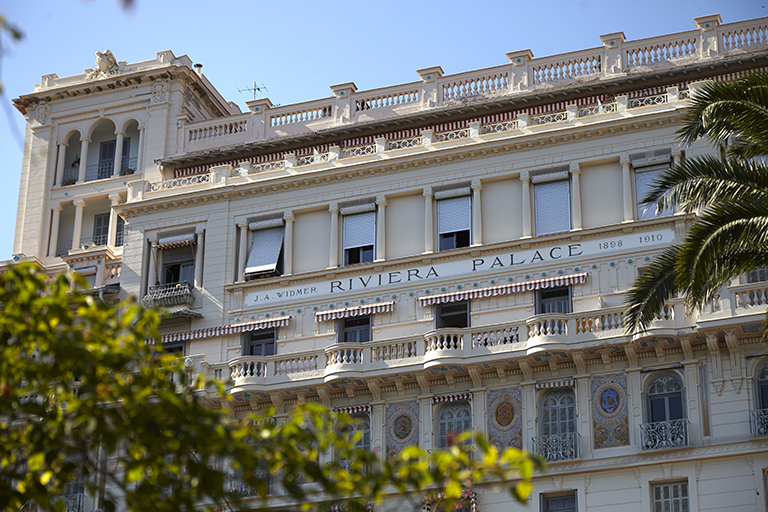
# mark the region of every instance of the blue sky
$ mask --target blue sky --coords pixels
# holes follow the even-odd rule
[[[118,0],[0,0],[0,12],[26,34],[18,44],[2,39],[3,108],[0,117],[0,169],[3,181],[0,193],[0,261],[12,256],[22,150],[21,145],[25,121],[10,105],[11,99],[30,92],[43,74],[76,75],[95,65],[95,51],[110,49],[119,61],[135,62],[154,58],[157,51],[170,50],[204,65],[203,71],[224,97],[244,108],[252,93],[238,93],[255,82],[268,88],[258,97],[269,97],[274,104],[287,104],[331,96],[330,86],[352,81],[363,90],[418,80],[416,69],[441,65],[446,75],[506,63],[505,52],[530,48],[537,57],[601,46],[599,35],[623,31],[627,41],[694,29],[693,17],[719,13],[725,23],[768,15],[768,0],[696,0],[621,2],[614,0],[588,0],[437,2],[392,1],[376,2],[338,0],[334,2],[292,1],[262,2],[255,0],[183,1],[139,0],[127,11]]]

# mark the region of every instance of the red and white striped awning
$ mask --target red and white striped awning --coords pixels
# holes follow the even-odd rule
[[[363,405],[359,406],[356,406],[337,408],[332,409],[336,412],[351,415],[356,414],[365,413],[369,414],[371,409],[370,405]]]
[[[458,394],[435,396],[432,397],[432,403],[434,404],[438,403],[451,402],[465,400],[471,400],[472,396],[471,393],[458,393]]]
[[[319,322],[338,319],[367,315],[376,313],[391,312],[394,306],[394,302],[390,301],[389,302],[377,303],[330,310],[322,311],[315,313],[316,319]]]
[[[162,344],[197,339],[201,339],[214,337],[263,329],[288,326],[291,316],[282,316],[278,317],[239,323],[226,326],[221,326],[178,333],[167,334],[162,336]]]
[[[574,387],[575,385],[575,379],[564,379],[560,380],[544,382],[537,382],[534,389],[547,389],[551,388]]]
[[[422,306],[426,306],[494,296],[555,287],[565,286],[584,283],[588,274],[586,273],[580,273],[576,274],[566,275],[561,276],[518,283],[511,283],[490,287],[467,290],[456,292],[420,297],[418,298]]]
[[[160,238],[155,248],[159,250],[166,250],[179,247],[190,246],[196,244],[196,236],[193,232],[188,234],[186,234],[168,237]]]

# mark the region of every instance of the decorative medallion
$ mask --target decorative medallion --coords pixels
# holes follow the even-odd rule
[[[500,426],[505,427],[509,426],[512,422],[514,417],[514,411],[513,407],[511,403],[505,401],[498,405],[496,409],[495,415],[496,421]]]
[[[409,416],[403,413],[394,420],[393,429],[395,436],[396,437],[401,440],[407,439],[410,435],[412,431],[412,422]]]

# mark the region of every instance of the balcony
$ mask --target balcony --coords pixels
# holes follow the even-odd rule
[[[762,409],[760,410],[755,410],[750,413],[751,419],[752,434],[754,438],[759,438],[768,437],[768,409]]]
[[[158,285],[149,287],[148,293],[141,301],[142,305],[149,308],[159,307],[190,306],[194,303],[193,291],[194,287],[190,282],[186,282],[173,283]]]
[[[640,446],[642,451],[658,450],[683,447],[688,446],[689,439],[688,430],[688,419],[679,419],[673,420],[641,424],[640,427]]]
[[[59,501],[63,502],[65,512],[80,512],[84,510],[85,500],[86,496],[82,493],[76,493],[74,494],[67,494],[58,496],[53,499],[54,502]]]
[[[579,434],[575,432],[557,435],[541,436],[532,438],[532,448],[534,452],[542,456],[549,462],[557,462],[578,459],[578,455]]]

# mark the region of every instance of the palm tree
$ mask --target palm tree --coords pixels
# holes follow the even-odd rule
[[[683,295],[688,310],[697,310],[711,300],[721,286],[740,274],[768,264],[768,73],[755,73],[731,83],[708,83],[696,92],[678,135],[680,141],[686,145],[705,138],[719,149],[719,158],[709,156],[691,159],[663,173],[642,203],[655,204],[657,211],[674,208],[685,214],[697,214],[696,218],[684,240],[661,253],[629,290],[625,306],[625,326],[628,333],[646,330],[667,300],[679,294]]]

